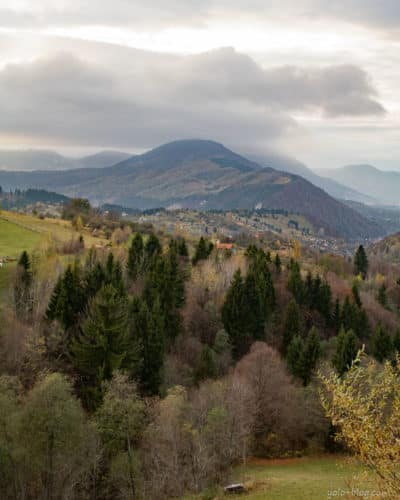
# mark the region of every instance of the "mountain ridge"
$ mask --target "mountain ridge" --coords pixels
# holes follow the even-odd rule
[[[164,144],[141,155],[133,156],[112,166],[103,168],[85,168],[63,171],[43,172],[0,172],[0,183],[3,187],[40,188],[56,191],[66,195],[88,197],[94,204],[114,203],[133,208],[150,208],[175,204],[198,209],[233,209],[237,208],[252,209],[256,206],[266,208],[283,209],[301,213],[310,219],[318,230],[324,230],[327,234],[355,239],[380,236],[382,232],[379,227],[329,195],[300,176],[277,170],[271,167],[264,167],[230,150],[221,144],[214,141],[191,139]]]

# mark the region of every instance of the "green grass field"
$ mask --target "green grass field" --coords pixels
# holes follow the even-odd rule
[[[328,456],[272,460],[253,460],[248,466],[236,468],[230,481],[244,483],[248,489],[248,493],[238,496],[234,495],[226,497],[221,489],[216,495],[206,494],[187,498],[187,500],[198,500],[208,498],[240,498],[248,500],[317,500],[333,498],[361,498],[356,495],[351,496],[351,489],[374,491],[376,487],[372,481],[367,479],[364,469],[353,460],[338,456]]]
[[[31,251],[40,245],[43,240],[44,235],[40,233],[22,227],[12,222],[0,218],[0,258],[5,257],[18,258],[22,251],[25,250]],[[9,263],[0,268],[0,291],[6,287],[11,272],[15,264]]]

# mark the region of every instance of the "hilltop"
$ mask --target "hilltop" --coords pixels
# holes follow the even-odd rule
[[[5,188],[43,188],[71,196],[88,197],[92,203],[100,205],[106,203],[142,209],[175,206],[203,209],[246,209],[263,208],[283,209],[300,213],[308,218],[317,231],[321,230],[330,235],[352,239],[382,236],[383,231],[379,226],[330,196],[325,192],[300,176],[282,172],[269,166],[263,168],[259,164],[233,152],[217,142],[204,140],[183,140],[166,144],[140,155],[131,157],[110,167],[100,168],[84,168],[64,171],[0,172],[0,184]]]

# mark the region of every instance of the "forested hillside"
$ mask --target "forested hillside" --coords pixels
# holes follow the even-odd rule
[[[398,264],[381,260],[379,255],[359,247],[352,262],[342,257],[302,252],[300,244],[287,242],[289,250],[248,237],[246,244],[221,245],[203,237],[195,239],[184,234],[155,233],[150,226],[98,215],[85,200],[74,200],[65,209],[72,236],[70,241],[21,252],[15,270],[7,275],[8,288],[0,315],[0,491],[2,498],[42,498],[173,498],[226,482],[234,465],[245,463],[249,456],[278,457],[336,450],[335,430],[320,401],[321,380],[317,370],[344,378],[361,347],[379,364],[393,360],[400,349],[399,309],[400,303],[400,269]]]

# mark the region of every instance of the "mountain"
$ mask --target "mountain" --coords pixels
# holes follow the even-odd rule
[[[299,176],[282,172],[269,167],[262,167],[257,163],[235,153],[216,142],[201,140],[184,140],[166,144],[143,154],[132,157],[110,167],[100,168],[84,168],[64,171],[42,172],[0,172],[0,184],[5,188],[41,188],[59,192],[69,196],[87,197],[95,204],[113,204],[142,209],[163,206],[179,205],[185,207],[209,209],[252,209],[256,207],[282,209],[302,213],[312,222],[317,230],[323,229],[327,234],[353,239],[379,236],[383,232],[380,227]]]
[[[64,156],[52,151],[40,150],[12,151],[14,150],[0,150],[0,170],[32,171],[35,170],[47,170],[51,171],[58,170],[64,170],[78,168],[99,168],[113,165],[130,157],[129,154],[117,151],[104,151],[91,155],[80,158],[72,158]]]
[[[276,169],[293,174],[298,175],[325,191],[333,197],[342,200],[352,200],[362,203],[373,204],[378,201],[373,198],[348,187],[332,179],[319,175],[302,163],[292,158],[272,153],[267,154],[269,155],[257,156],[251,156],[251,158],[258,162],[260,165],[267,166],[272,166]]]
[[[383,204],[396,205],[400,205],[400,172],[392,171],[382,171],[371,165],[349,165],[341,168],[325,170],[319,170],[317,173],[322,176],[323,175],[343,184],[352,189],[355,189],[367,196],[371,196]]]

